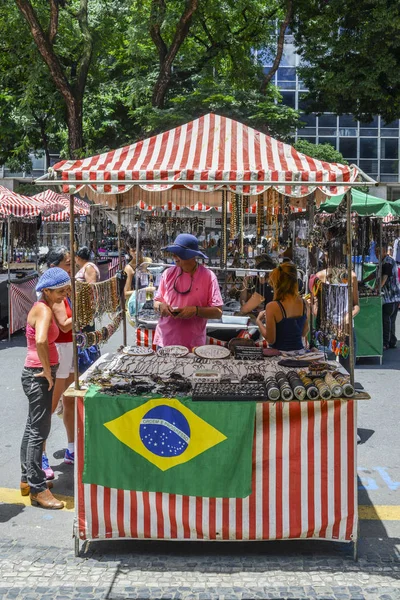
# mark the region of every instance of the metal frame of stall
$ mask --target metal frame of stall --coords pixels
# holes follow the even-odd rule
[[[78,402],[84,402],[78,397],[83,395],[80,386],[78,368],[78,357],[76,339],[76,301],[74,231],[74,195],[70,194],[70,211],[71,215],[70,226],[71,267],[73,327],[72,331],[74,352],[74,373],[75,377],[73,394],[78,398]],[[347,236],[347,249],[349,297],[348,311],[351,315],[353,308],[353,302],[351,270],[352,266],[352,234],[351,211],[351,194],[349,190],[346,194],[347,208],[346,218]],[[350,374],[351,383],[354,385],[353,325],[351,319],[349,320]],[[170,182],[166,180],[124,180],[124,185],[142,185],[149,184],[155,186],[164,186]],[[268,180],[266,181],[257,181],[257,185],[281,186],[299,186],[300,181],[278,181]],[[318,182],[326,187],[344,187],[350,189],[360,183],[344,182]],[[355,443],[354,452],[354,475],[355,481],[354,488],[355,498],[357,498],[356,469],[357,459],[357,449]],[[123,294],[121,294],[121,307],[123,311],[124,342],[126,345],[126,320]],[[249,185],[250,181],[235,180],[223,181],[223,185]],[[75,554],[79,556],[79,545],[80,537],[74,524]],[[357,550],[358,534],[352,538],[354,559],[357,560]],[[120,248],[120,203],[117,199],[119,250]],[[120,184],[120,181],[104,180],[97,179],[95,184]],[[41,180],[35,182],[44,185],[55,185],[55,180]],[[307,187],[316,187],[316,182],[301,181],[301,185]],[[79,456],[75,466],[75,485],[77,485]],[[221,181],[207,180],[207,185],[216,185],[221,186]],[[356,427],[357,417],[356,403],[354,401],[354,427]],[[68,184],[82,184],[81,180],[68,179]],[[180,180],[179,184],[194,185],[192,180]],[[78,413],[78,407],[76,402],[75,411],[77,429]],[[376,184],[374,180],[366,176],[371,183]],[[80,508],[76,506],[76,515]],[[120,255],[120,267],[122,265]],[[226,215],[226,205],[224,211]],[[169,183],[178,183],[174,181]]]

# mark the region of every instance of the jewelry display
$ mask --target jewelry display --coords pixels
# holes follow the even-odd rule
[[[266,379],[266,388],[268,400],[275,401],[279,400],[280,396],[280,388],[279,388],[277,383],[275,377],[271,376]]]
[[[325,382],[322,378],[316,378],[313,383],[317,386],[319,394],[322,399],[327,400],[331,399],[332,396],[330,388]]]
[[[307,394],[306,390],[299,376],[296,371],[289,371],[287,374],[287,378],[293,391],[294,395],[297,399],[301,401],[305,399]]]
[[[293,392],[290,384],[288,380],[287,375],[282,371],[276,372],[276,380],[280,390],[280,395],[282,400],[289,401],[293,400]]]
[[[319,393],[318,389],[310,377],[308,377],[305,371],[300,371],[298,374],[305,388],[307,393],[307,397],[311,400],[315,400],[319,397]]]
[[[350,382],[349,378],[344,375],[336,372],[333,374],[336,380],[342,387],[343,391],[343,395],[346,397],[353,397],[355,393],[355,389],[354,388]]]
[[[343,396],[343,390],[341,386],[337,380],[332,374],[333,373],[326,373],[325,377],[324,379],[326,384],[329,386],[332,396],[338,398]]]

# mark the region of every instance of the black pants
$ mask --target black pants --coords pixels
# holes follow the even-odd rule
[[[23,390],[27,397],[29,402],[29,411],[25,431],[22,440],[20,453],[21,469],[21,481],[29,484],[32,492],[38,493],[47,489],[45,472],[42,469],[42,460],[43,444],[50,432],[53,388],[48,391],[49,383],[45,377],[35,377],[36,374],[43,370],[39,368],[24,367],[21,378]],[[53,381],[55,381],[58,365],[51,367]]]
[[[383,328],[383,346],[389,346],[394,347],[397,343],[397,339],[395,333],[395,329],[396,321],[398,310],[398,302],[383,304],[382,310]]]

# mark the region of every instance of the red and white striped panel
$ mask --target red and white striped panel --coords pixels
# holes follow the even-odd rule
[[[156,346],[153,341],[155,334],[155,330],[144,328],[139,327],[136,331],[136,345],[141,346],[150,347],[154,350],[156,350]]]
[[[119,258],[117,257],[112,257],[110,262],[108,266],[108,277],[109,279],[115,276],[117,272],[119,269]],[[122,257],[121,261],[122,265],[122,268],[124,268],[126,261],[125,257]]]
[[[9,288],[10,302],[9,328],[11,335],[25,327],[28,314],[34,303],[37,300],[36,295],[35,288],[38,278],[36,277],[24,282],[17,284],[11,283]]]
[[[231,191],[241,194],[256,195],[271,187],[288,196],[299,197],[307,195],[315,189],[321,189],[326,193],[333,195],[344,192],[345,188],[325,187],[323,183],[347,182],[354,181],[358,174],[357,168],[339,164],[320,161],[302,154],[292,147],[231,119],[213,114],[207,114],[191,122],[128,146],[92,157],[76,160],[65,160],[56,164],[53,169],[58,180],[64,182],[64,191],[73,192],[88,184],[93,191],[101,193],[122,193],[132,186],[124,181],[137,181],[142,189],[149,191],[162,191],[181,185],[180,181],[189,181],[184,187],[197,191],[214,191],[223,187],[226,181],[245,181],[249,184],[225,184]],[[284,181],[298,181],[299,185],[294,187],[277,184]],[[158,180],[166,183],[159,186],[139,182],[144,180],[149,181]],[[270,181],[276,184],[263,184],[258,181]],[[207,181],[219,182],[207,185]],[[97,180],[111,183],[96,183]],[[302,185],[304,181],[312,186]]]
[[[0,185],[0,218],[13,217],[23,218],[39,216],[43,210],[43,206],[38,202],[31,198],[17,194]]]
[[[355,401],[342,401],[257,404],[253,457],[252,494],[243,499],[201,498],[163,493],[126,491],[82,483],[84,460],[84,399],[77,398],[76,474],[75,507],[80,539],[129,538],[223,540],[271,540],[293,538],[310,538],[349,541],[357,536]]]

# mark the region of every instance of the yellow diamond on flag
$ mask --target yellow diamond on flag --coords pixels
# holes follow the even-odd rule
[[[113,420],[103,423],[105,427],[121,442],[142,456],[161,470],[165,471],[177,465],[185,463],[227,439],[225,435],[199,417],[177,399],[160,398],[153,399]]]

